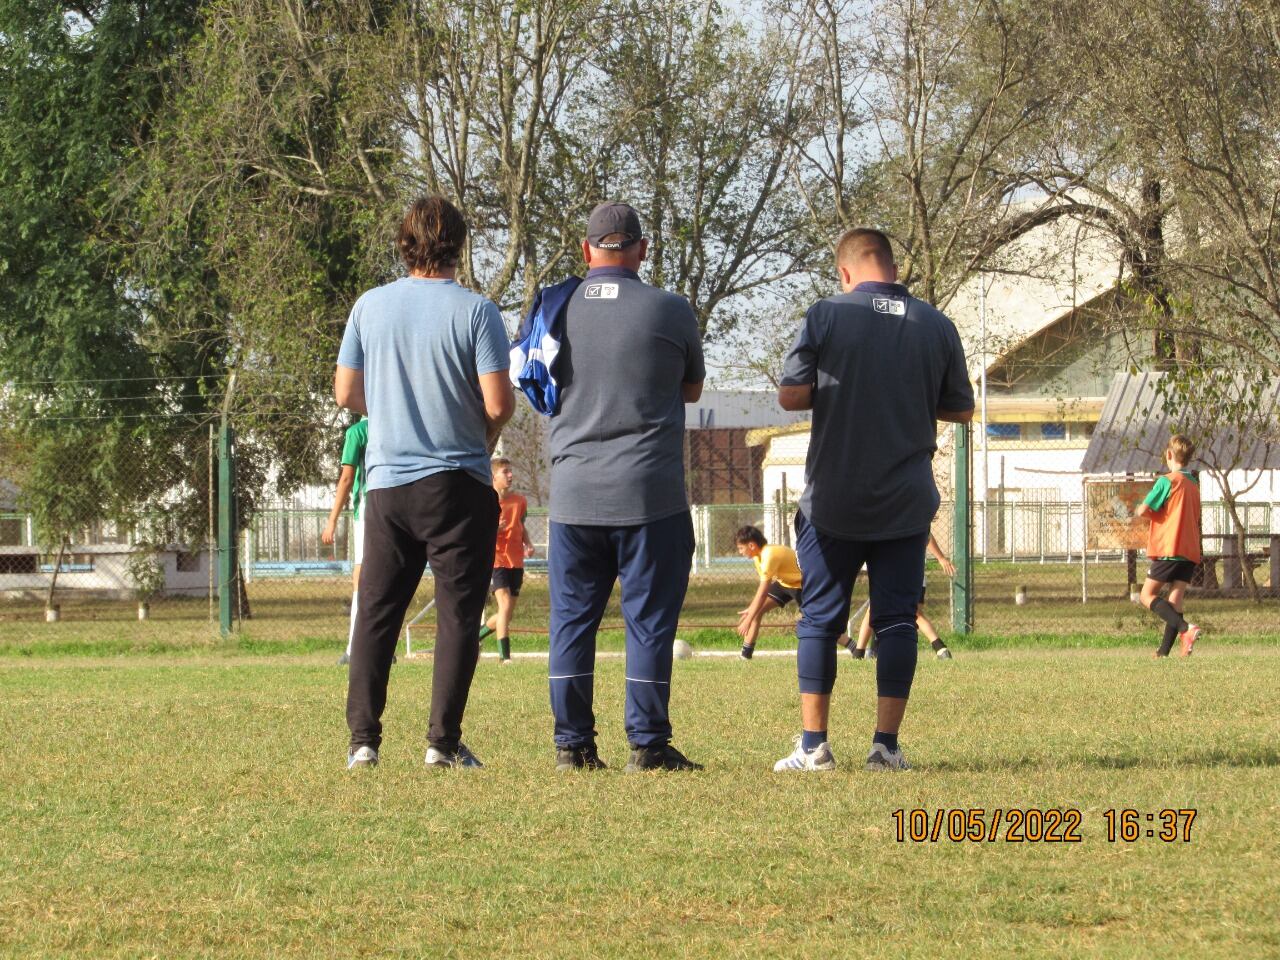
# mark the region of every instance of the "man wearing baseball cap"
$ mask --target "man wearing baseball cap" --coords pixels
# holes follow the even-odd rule
[[[551,482],[548,559],[550,588],[550,690],[558,770],[603,768],[597,749],[593,697],[596,634],[615,582],[622,579],[622,611],[626,626],[626,687],[625,728],[631,752],[626,771],[701,769],[671,745],[672,730],[668,715],[673,643],[690,571],[694,538],[684,479],[684,404],[699,399],[705,374],[699,327],[687,299],[644,283],[637,272],[649,248],[635,210],[624,203],[604,203],[592,210],[582,251],[589,270],[566,306],[559,353],[560,409],[550,420]]]

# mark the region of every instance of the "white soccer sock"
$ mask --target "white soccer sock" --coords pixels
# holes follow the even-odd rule
[[[352,593],[348,643],[346,649],[346,653],[349,659],[352,653],[352,647],[356,623],[358,603],[358,589]]]

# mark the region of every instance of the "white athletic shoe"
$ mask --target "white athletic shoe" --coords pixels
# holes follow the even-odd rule
[[[347,770],[369,767],[375,767],[378,763],[378,754],[376,749],[366,745],[348,754]]]
[[[463,744],[460,742],[455,752],[449,753],[432,746],[427,749],[424,760],[426,766],[459,769],[467,768],[474,769],[480,769],[484,766],[474,754]]]
[[[798,734],[794,739],[794,752],[775,763],[773,768],[774,772],[818,772],[831,771],[836,768],[836,761],[828,743],[824,742],[811,750],[805,751],[802,746],[802,737]]]
[[[904,771],[912,769],[906,761],[901,749],[889,750],[885,745],[878,743],[873,743],[864,768],[869,771]]]

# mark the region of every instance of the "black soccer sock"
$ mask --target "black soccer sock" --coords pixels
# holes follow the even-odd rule
[[[502,637],[498,639],[499,655],[501,660],[505,660],[510,659],[510,639],[507,637]]]
[[[877,730],[873,737],[873,744],[883,744],[889,751],[894,751],[898,750],[898,738],[896,733],[890,733],[882,732]]]
[[[946,648],[946,644],[939,638],[931,641],[931,646],[934,651],[938,651]]]
[[[855,646],[850,646],[851,655],[856,659],[861,659],[865,658],[866,654],[865,648],[858,648]]]
[[[1179,632],[1176,627],[1170,624],[1166,624],[1161,644],[1157,652],[1157,656],[1168,656],[1174,643],[1177,639]]]
[[[741,656],[746,659],[751,659],[754,651],[754,645],[747,644],[743,643],[741,650]]]
[[[1161,618],[1169,626],[1175,628],[1176,632],[1181,633],[1188,629],[1188,623],[1172,606],[1165,597],[1157,597],[1150,605],[1151,611]]]

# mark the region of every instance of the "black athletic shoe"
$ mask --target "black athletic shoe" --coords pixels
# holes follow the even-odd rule
[[[623,772],[636,772],[656,770],[677,771],[694,771],[703,770],[704,766],[689,760],[679,751],[667,743],[662,746],[657,746],[633,748]]]
[[[599,757],[595,743],[576,747],[556,748],[556,772],[565,772],[579,769],[595,771],[607,769],[607,764]]]

